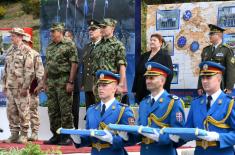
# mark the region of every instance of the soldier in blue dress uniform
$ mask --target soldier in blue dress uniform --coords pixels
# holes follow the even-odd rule
[[[146,83],[147,89],[152,93],[146,97],[140,102],[139,111],[139,116],[138,125],[148,126],[154,128],[175,127],[183,127],[185,122],[184,105],[182,100],[178,97],[174,95],[169,94],[163,87],[167,77],[171,73],[170,69],[158,63],[152,62],[147,62],[145,65],[147,70],[145,73]],[[165,155],[175,155],[177,154],[176,150],[174,146],[174,142],[168,134],[164,134],[158,133],[156,129],[154,134],[148,134],[139,132],[139,135],[129,134],[128,133],[128,137],[130,142],[142,142],[141,146],[140,155],[150,155],[154,154]]]
[[[199,97],[192,101],[190,111],[187,120],[186,127],[194,128],[198,128],[207,130],[207,136],[200,136],[196,143],[195,155],[234,155],[234,151],[233,146],[235,143],[235,114],[234,99],[225,93],[221,90],[220,86],[222,79],[223,73],[225,69],[222,65],[211,61],[203,61],[199,66],[201,70],[200,72],[201,82],[206,94]]]
[[[134,115],[132,110],[127,106],[117,101],[114,96],[117,89],[118,82],[120,78],[120,76],[109,71],[105,70],[100,70],[95,73],[98,79],[97,83],[98,87],[98,93],[100,100],[102,101],[98,103],[89,107],[87,111],[86,125],[86,129],[96,129],[105,130],[106,134],[105,136],[81,137],[77,135],[72,135],[72,138],[77,148],[85,146],[92,146],[91,155],[123,155],[127,153],[124,149],[125,142],[122,137],[116,134],[116,135],[108,131],[107,125],[110,123],[115,124],[122,124],[129,125],[134,124]]]

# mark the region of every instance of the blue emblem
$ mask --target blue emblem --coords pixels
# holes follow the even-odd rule
[[[185,37],[183,36],[182,36],[178,39],[177,43],[178,47],[182,47],[181,48],[185,46],[187,41]]]
[[[190,10],[186,10],[183,15],[183,19],[186,21],[188,21],[192,16],[192,14]]]
[[[197,41],[193,41],[191,44],[190,48],[192,52],[196,52],[199,48],[199,43]]]

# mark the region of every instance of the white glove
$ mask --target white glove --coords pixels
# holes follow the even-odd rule
[[[198,136],[198,138],[208,141],[219,141],[219,134],[216,132],[207,132],[207,135],[205,136]]]
[[[107,142],[111,144],[113,143],[113,136],[112,135],[108,130],[104,130],[106,134],[106,135],[103,136],[91,135],[92,136],[103,141]]]
[[[81,144],[81,139],[79,135],[70,135],[74,143],[79,144]]]
[[[174,135],[170,134],[169,137],[173,142],[178,143],[180,138],[180,136],[176,135]]]
[[[118,134],[123,140],[128,141],[129,138],[127,132],[123,131],[117,131]]]
[[[144,136],[153,140],[157,142],[159,141],[159,134],[154,128],[153,132],[155,133],[152,134],[148,133],[144,133],[137,131]]]

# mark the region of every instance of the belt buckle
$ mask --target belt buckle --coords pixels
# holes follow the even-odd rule
[[[204,140],[202,140],[202,145],[203,149],[207,149],[208,147],[208,141]]]

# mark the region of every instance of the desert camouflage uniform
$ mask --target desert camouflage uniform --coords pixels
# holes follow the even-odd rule
[[[33,57],[31,53],[30,52],[30,48],[22,43],[17,47],[15,46],[11,46],[7,52],[6,56],[6,60],[4,68],[5,73],[4,74],[3,81],[4,85],[4,89],[7,90],[7,97],[8,101],[7,106],[7,115],[9,122],[9,127],[12,134],[12,135],[18,135],[20,131],[22,135],[26,136],[28,131],[29,125],[29,97],[28,95],[24,97],[20,95],[21,89],[27,89],[28,91],[32,80],[34,71],[33,64]]]
[[[32,132],[33,133],[38,133],[40,123],[38,109],[39,103],[39,99],[38,95],[34,93],[34,90],[37,85],[37,83],[40,83],[44,74],[44,69],[42,61],[39,53],[36,51],[32,49],[31,50],[31,54],[33,55],[34,73],[34,79],[32,83],[31,82],[30,93],[30,121]]]

